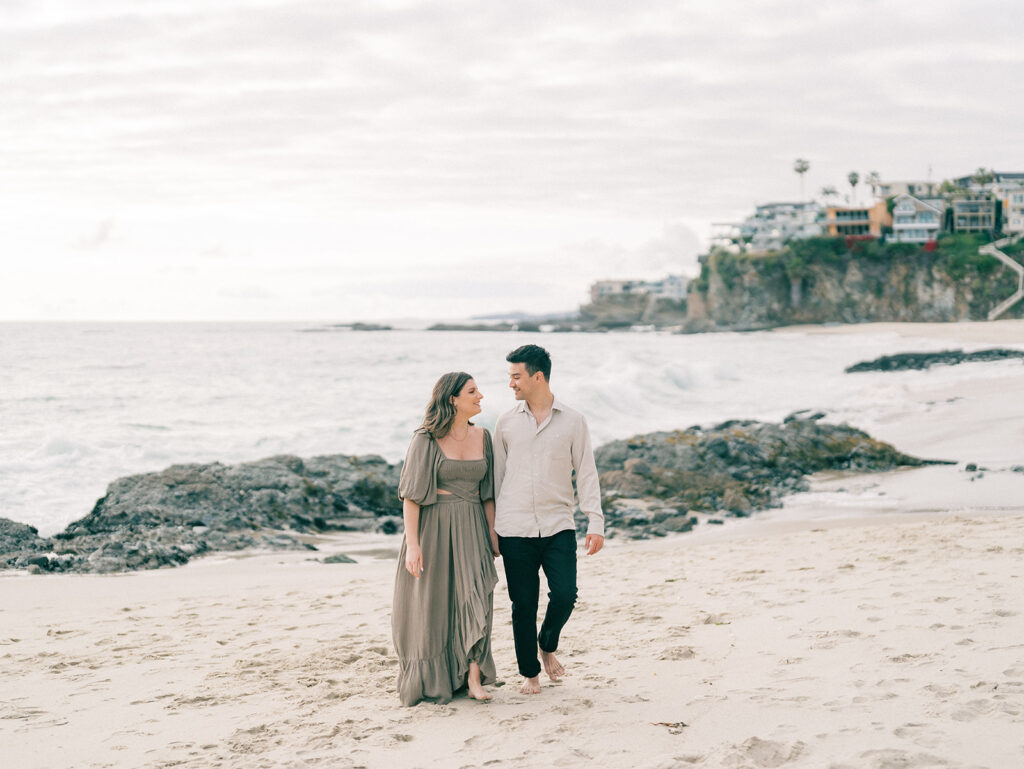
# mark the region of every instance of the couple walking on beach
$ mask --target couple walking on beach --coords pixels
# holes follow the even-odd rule
[[[424,698],[446,703],[462,687],[474,700],[492,699],[485,686],[497,679],[491,649],[493,591],[498,581],[493,559],[502,555],[512,607],[513,638],[523,694],[539,694],[541,665],[550,679],[557,681],[566,671],[556,657],[560,633],[572,611],[577,597],[574,477],[581,510],[589,517],[586,554],[598,553],[604,541],[598,477],[587,425],[582,415],[563,404],[550,390],[551,358],[545,349],[527,344],[508,354],[510,385],[518,404],[498,419],[493,439],[487,429],[471,424],[483,397],[469,373],[446,373],[435,384],[422,426],[414,434],[398,484],[406,529],[396,576],[392,621],[393,639],[399,659],[398,693],[403,705],[414,705]],[[549,588],[547,610],[538,635],[539,572],[543,568]]]

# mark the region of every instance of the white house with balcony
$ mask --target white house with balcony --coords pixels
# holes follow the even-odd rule
[[[824,232],[822,207],[815,201],[801,202],[780,202],[758,205],[753,214],[740,223],[717,223],[713,224],[712,245],[732,251],[740,250],[745,247],[754,252],[768,252],[782,249],[789,240],[821,236]]]
[[[1024,174],[1018,174],[1019,178],[1007,178],[996,181],[992,186],[993,193],[1002,205],[1002,233],[1009,235],[1024,232]]]
[[[939,196],[940,183],[932,181],[908,181],[900,180],[882,182],[877,189],[877,198],[896,197],[902,195],[909,195],[924,199]]]
[[[897,242],[924,243],[936,239],[942,230],[946,204],[939,198],[920,199],[908,194],[902,194],[895,199],[893,211],[892,240]]]
[[[689,278],[681,275],[669,275],[661,279],[653,281],[633,280],[607,280],[597,281],[591,284],[590,291],[591,301],[596,302],[602,299],[622,295],[637,295],[642,294],[659,298],[670,299],[678,301],[686,298]]]
[[[659,280],[646,282],[645,285],[648,293],[658,298],[669,299],[678,301],[686,298],[689,278],[681,275],[669,275]]]

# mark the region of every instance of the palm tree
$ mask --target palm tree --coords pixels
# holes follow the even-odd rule
[[[855,190],[857,185],[860,180],[860,175],[855,171],[850,171],[847,177],[849,183],[851,187],[851,206],[855,197]]]
[[[832,185],[821,188],[819,195],[820,194],[827,206],[830,200],[838,197],[838,190]]]
[[[810,169],[810,164],[808,160],[801,158],[797,158],[794,162],[793,170],[797,173],[800,179],[800,199],[803,200],[804,196],[804,174]]]
[[[880,174],[876,171],[871,171],[866,175],[865,182],[871,187],[872,197],[877,197],[877,191],[881,184]]]
[[[975,184],[982,185],[994,181],[994,172],[990,169],[987,170],[983,167],[979,167],[972,176],[972,180]]]

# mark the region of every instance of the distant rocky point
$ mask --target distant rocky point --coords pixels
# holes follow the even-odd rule
[[[525,331],[535,332],[540,330],[537,324],[525,321],[521,323],[506,322],[486,323],[460,323],[448,322],[436,323],[428,327],[427,331],[459,331],[492,332]]]
[[[881,371],[922,370],[935,365],[954,365],[970,362],[987,362],[1011,359],[1024,359],[1024,351],[1001,348],[993,348],[967,353],[962,350],[951,350],[935,352],[911,353],[903,353],[880,357],[873,360],[857,363],[845,369],[846,373]]]
[[[351,323],[344,323],[330,324],[326,326],[300,329],[300,332],[307,333],[325,332],[342,330],[361,331],[384,331],[393,330],[392,326],[383,324],[359,322],[353,322]]]
[[[124,477],[114,481],[90,513],[50,539],[41,537],[33,527],[0,518],[0,569],[18,568],[39,572],[111,572],[182,565],[197,555],[250,548],[315,550],[317,535],[342,531],[400,532],[402,523],[397,487],[401,467],[376,456],[331,455],[305,459],[285,455],[234,465],[216,463],[176,465],[159,472]],[[704,513],[711,523],[779,504],[783,495],[806,488],[806,475],[825,470],[871,472],[924,464],[928,461],[910,457],[850,426],[822,424],[821,415],[800,413],[779,424],[732,420],[713,427],[646,434],[606,444],[595,451],[601,481],[609,536],[644,537],[691,529]]]

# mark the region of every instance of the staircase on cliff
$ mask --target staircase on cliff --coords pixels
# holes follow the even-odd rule
[[[988,320],[993,320],[997,318],[1008,310],[1024,297],[1024,266],[1000,250],[1019,241],[1024,234],[1019,234],[1004,238],[979,248],[979,253],[994,256],[1017,273],[1018,279],[1018,286],[1016,292],[990,311],[988,315]]]

